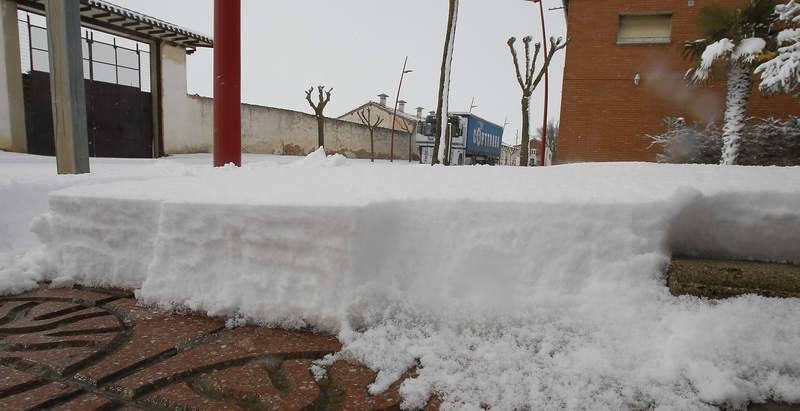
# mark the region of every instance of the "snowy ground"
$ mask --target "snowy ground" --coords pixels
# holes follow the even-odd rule
[[[800,301],[747,296],[718,302],[670,295],[661,276],[672,252],[800,263],[800,168],[763,168],[638,164],[587,164],[534,169],[495,167],[443,167],[365,162],[316,155],[303,159],[268,156],[248,157],[244,168],[210,169],[208,156],[182,156],[160,160],[93,160],[91,176],[55,177],[53,159],[0,153],[0,240],[5,251],[0,256],[0,289],[15,293],[41,279],[135,288],[145,302],[184,307],[284,326],[307,326],[338,333],[346,348],[338,355],[358,359],[381,373],[372,389],[381,392],[409,367],[419,366],[419,376],[402,387],[406,407],[416,408],[435,392],[454,408],[545,409],[702,409],[724,404],[736,407],[767,399],[800,402]],[[36,238],[26,231],[32,220]]]

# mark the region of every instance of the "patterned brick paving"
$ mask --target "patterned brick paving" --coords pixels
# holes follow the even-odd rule
[[[17,295],[0,297],[0,410],[52,409],[57,410],[159,410],[165,409],[208,410],[378,410],[400,409],[399,382],[383,395],[371,396],[366,387],[374,381],[375,373],[359,365],[339,361],[329,368],[329,378],[316,382],[310,371],[312,361],[342,348],[334,337],[307,332],[249,326],[225,330],[223,319],[191,314],[175,314],[136,305],[129,290],[79,289],[43,288]],[[433,402],[427,409],[438,408]]]

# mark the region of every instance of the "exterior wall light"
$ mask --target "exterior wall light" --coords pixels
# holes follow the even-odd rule
[[[633,79],[634,85],[638,87],[641,81],[641,77],[639,73],[636,73]]]

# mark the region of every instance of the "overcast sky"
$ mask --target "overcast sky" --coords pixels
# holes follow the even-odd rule
[[[304,98],[304,89],[320,83],[334,88],[333,97],[325,113],[335,118],[384,92],[394,101],[404,56],[408,55],[410,68],[415,71],[406,76],[400,98],[408,101],[406,112],[414,112],[414,107],[423,106],[426,112],[435,109],[448,2],[439,0],[242,0],[242,98],[244,102],[311,112]],[[508,119],[504,141],[514,143],[516,130],[521,128],[520,98],[521,92],[516,81],[506,41],[511,35],[521,38],[530,33],[539,42],[541,32],[538,5],[522,0],[461,0],[456,38],[450,99],[451,111],[467,111],[474,96],[477,107],[472,112],[501,125]],[[213,36],[213,0],[111,0],[116,4]],[[188,59],[188,88],[190,92],[211,97],[213,89],[213,60],[211,50],[201,49]],[[561,51],[550,71],[550,119],[559,117],[564,55]],[[561,6],[561,0],[544,0],[548,35],[565,36],[566,28],[563,10],[546,10]],[[533,125],[541,125],[543,85],[539,86],[533,100]]]

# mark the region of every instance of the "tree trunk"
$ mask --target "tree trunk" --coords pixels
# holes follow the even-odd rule
[[[445,129],[445,135],[443,155],[442,160],[442,164],[446,166],[450,165],[451,143],[451,134],[452,128],[449,123]]]
[[[318,147],[323,147],[324,145],[324,117],[320,115],[317,116],[318,130]]]
[[[371,158],[371,162],[374,162],[375,157],[374,150],[374,133],[373,129],[370,129],[370,146]]]
[[[458,0],[449,0],[449,14],[442,61],[436,114],[437,118],[432,164],[436,164],[444,159],[444,149],[442,146],[442,141],[445,137],[446,127],[448,120],[448,103],[451,67],[455,37],[455,33],[457,21],[458,5]]]
[[[530,100],[530,96],[524,95],[521,100],[522,114],[522,132],[520,150],[520,157],[519,166],[527,167],[529,162],[529,139],[530,117],[529,110]]]
[[[735,164],[739,148],[741,133],[744,128],[747,116],[747,106],[751,94],[752,80],[750,71],[744,64],[733,63],[728,73],[727,86],[726,109],[724,117],[723,136],[723,143],[721,165],[730,165]]]

